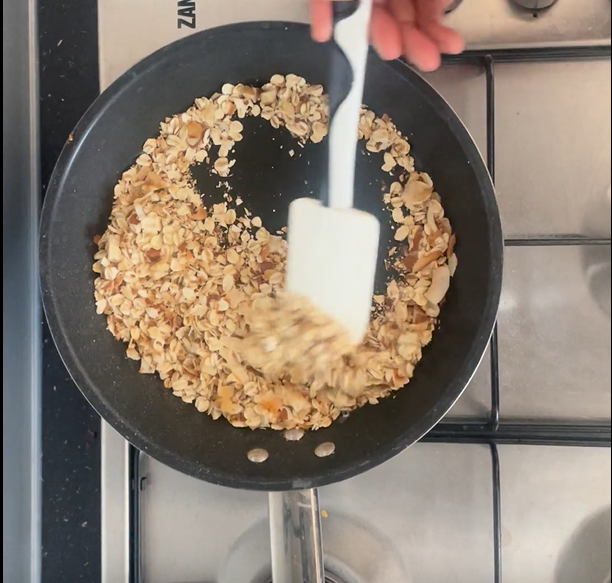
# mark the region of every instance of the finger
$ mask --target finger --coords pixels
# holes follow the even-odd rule
[[[407,25],[416,26],[416,17],[415,6],[412,0],[388,0],[387,4],[389,11],[393,16],[397,22],[403,25]]]
[[[415,5],[417,17],[419,24],[423,24],[433,22],[440,22],[444,16],[445,10],[452,0],[413,0]]]
[[[422,71],[432,71],[438,68],[440,64],[440,58],[439,49],[434,41],[418,29],[417,12],[413,0],[389,0],[389,9],[398,22],[402,39],[403,53],[406,59]],[[425,0],[434,4],[438,4],[440,0]]]
[[[423,30],[438,47],[441,52],[447,54],[460,54],[465,48],[463,39],[456,32],[449,28],[437,23],[431,23],[433,24],[426,25]]]
[[[333,30],[332,15],[332,7],[329,0],[310,0],[310,11],[311,37],[317,42],[327,42],[331,38]]]
[[[370,28],[371,43],[381,59],[386,60],[393,60],[399,58],[402,54],[402,38],[399,26],[394,18],[386,8],[380,2],[380,5],[375,5],[373,9]]]
[[[438,46],[424,33],[412,25],[406,24],[401,27],[401,31],[403,44],[403,53],[407,60],[424,72],[430,72],[436,70],[440,65],[441,60]]]
[[[311,37],[318,42],[326,42],[330,40],[333,34],[333,12],[331,4],[332,1],[355,1],[353,0],[310,0],[309,5],[311,32]],[[379,3],[384,2],[384,0],[374,0],[375,3]]]
[[[449,0],[414,0],[416,9],[416,17],[418,28],[422,30],[438,47],[440,52],[448,54],[457,54],[463,51],[464,47],[464,43],[461,37],[455,32],[441,24],[444,14],[445,9],[449,4]]]

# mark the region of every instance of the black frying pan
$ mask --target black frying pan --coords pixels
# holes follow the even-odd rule
[[[444,100],[414,72],[400,62],[386,63],[370,56],[364,102],[378,114],[388,113],[412,144],[417,167],[431,174],[457,236],[458,269],[440,316],[440,325],[410,384],[376,406],[366,406],[328,428],[307,434],[300,442],[287,442],[279,432],[232,428],[225,420],[214,421],[170,394],[157,377],[138,374],[138,365],[125,357],[125,345],[114,340],[106,328],[105,317],[96,315],[93,297],[93,236],[103,232],[111,208],[113,187],[123,171],[132,164],[146,138],[157,135],[159,121],[190,106],[195,97],[215,93],[224,82],[262,83],[276,73],[297,73],[313,83],[327,83],[328,46],[311,43],[306,26],[277,23],[237,24],[204,32],[165,47],[135,66],[105,91],[81,120],[63,151],[49,185],[42,216],[40,255],[44,306],[52,333],[68,370],[87,399],[114,428],[139,449],[181,472],[225,486],[272,491],[312,488],[348,478],[382,463],[419,439],[447,412],[470,380],[484,352],[493,326],[500,295],[502,267],[502,240],[498,211],[491,181],[477,149],[467,131]],[[285,224],[288,203],[296,197],[317,193],[326,175],[326,146],[307,145],[302,156],[291,158],[285,154],[296,142],[285,132],[273,130],[267,122],[255,119],[245,122],[245,139],[237,145],[233,188],[273,231]],[[356,205],[383,218],[383,246],[390,237],[388,218],[381,213],[381,188],[389,179],[376,156],[358,156]],[[271,454],[265,463],[255,464],[246,459],[248,450],[262,446]],[[322,460],[313,454],[315,447],[326,440],[336,443],[335,454]],[[202,191],[219,196],[214,179],[194,171]]]

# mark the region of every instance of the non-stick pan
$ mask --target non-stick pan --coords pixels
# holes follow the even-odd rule
[[[44,306],[52,334],[68,370],[84,395],[107,422],[140,450],[183,473],[224,486],[271,491],[307,490],[354,476],[384,462],[423,436],[448,410],[467,385],[483,355],[493,327],[500,295],[502,270],[502,236],[493,185],[474,142],[451,108],[421,77],[401,62],[384,63],[372,54],[369,58],[364,102],[379,115],[387,113],[411,142],[417,167],[431,174],[457,236],[458,268],[441,311],[440,323],[409,385],[377,405],[361,408],[328,428],[308,433],[298,442],[287,442],[279,432],[233,428],[223,420],[214,421],[165,391],[158,377],[138,374],[138,365],[125,357],[125,346],[111,338],[104,317],[96,315],[93,297],[93,236],[103,233],[111,208],[114,184],[137,157],[145,140],[157,134],[160,120],[187,109],[196,97],[214,93],[226,82],[263,83],[276,73],[295,73],[314,83],[326,84],[330,46],[312,43],[305,25],[279,23],[236,24],[205,31],[161,49],[132,68],[106,90],[83,117],[62,152],[46,194],[41,226],[40,263]],[[326,143],[308,145],[293,159],[285,153],[296,145],[293,138],[257,118],[245,122],[244,140],[236,145],[232,187],[272,230],[284,225],[289,201],[308,194],[317,196],[326,176]],[[381,208],[382,185],[389,182],[377,157],[358,154],[356,206],[378,215],[383,223],[383,247],[387,248],[391,230]],[[316,495],[307,492],[298,502],[288,496],[273,512],[281,521],[292,520],[290,512],[316,502]],[[218,197],[216,181],[196,169],[194,173],[203,192]],[[251,463],[246,453],[253,448],[266,448],[270,457],[262,464]],[[323,442],[334,442],[336,453],[323,459],[314,455],[314,449]],[[378,284],[385,280],[381,265]]]

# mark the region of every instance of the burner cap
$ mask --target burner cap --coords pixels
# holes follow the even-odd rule
[[[557,0],[511,0],[514,4],[528,10],[535,11],[542,10],[548,8],[554,4]]]
[[[325,583],[342,583],[341,581],[332,576],[328,574],[326,574],[325,577]],[[273,583],[271,580],[270,583]]]

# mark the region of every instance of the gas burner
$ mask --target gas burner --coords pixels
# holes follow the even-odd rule
[[[462,0],[452,0],[445,9],[445,14],[448,14],[455,10],[462,2]]]
[[[511,0],[511,2],[517,6],[536,13],[541,10],[551,7],[557,0]]]
[[[326,572],[325,579],[325,583],[342,583],[340,580],[331,575],[327,573]],[[271,580],[270,583],[273,583]]]

